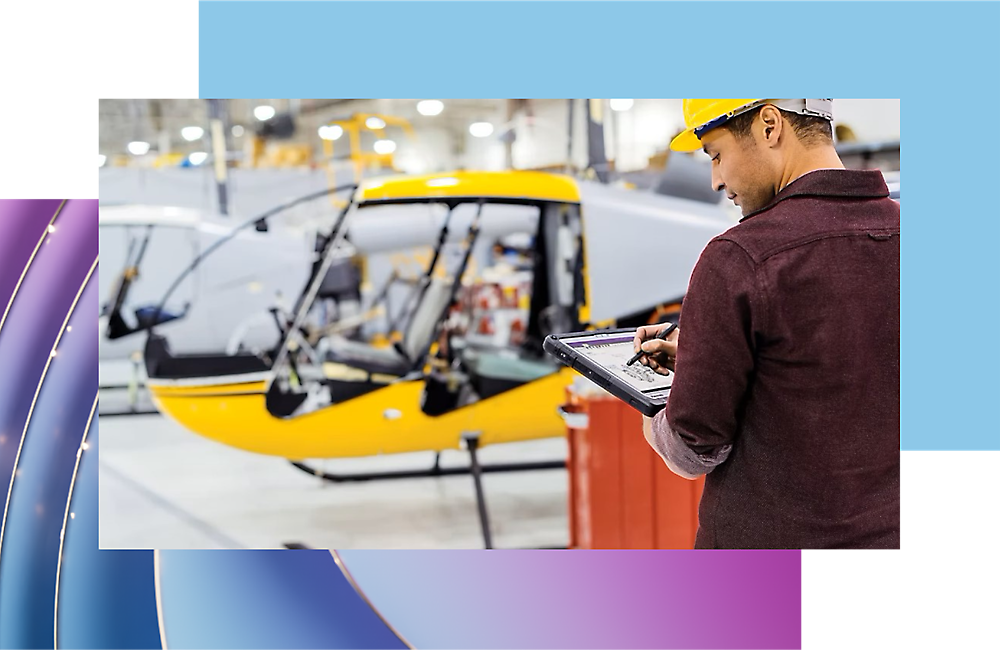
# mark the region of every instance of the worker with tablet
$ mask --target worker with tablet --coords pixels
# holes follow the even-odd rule
[[[844,169],[832,141],[832,99],[687,99],[682,105],[687,128],[670,143],[675,152],[703,150],[712,160],[712,184],[742,209],[743,220],[708,243],[692,272],[678,327],[664,340],[655,339],[667,325],[640,327],[626,344],[621,333],[561,335],[547,344],[550,351],[643,412],[646,439],[673,472],[688,479],[706,475],[695,548],[900,548],[899,387],[900,205],[891,199],[881,172]],[[659,382],[632,372],[626,361],[641,350],[639,365],[662,378]]]

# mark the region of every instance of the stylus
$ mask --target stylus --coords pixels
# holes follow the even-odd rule
[[[654,337],[654,339],[665,340],[667,336],[679,326],[675,323],[671,323],[668,327],[664,329],[661,333]],[[636,362],[644,353],[644,351],[640,350],[628,361],[626,365],[629,366]]]

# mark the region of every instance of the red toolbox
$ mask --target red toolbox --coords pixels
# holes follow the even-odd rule
[[[623,402],[604,393],[583,396],[572,387],[567,390],[568,398],[563,410],[568,430],[568,449],[570,548],[605,549],[680,549],[693,547],[697,526],[697,511],[705,478],[692,481],[674,475],[647,443],[642,432],[642,415]]]

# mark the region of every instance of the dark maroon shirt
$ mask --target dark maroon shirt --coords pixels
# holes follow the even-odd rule
[[[672,431],[697,460],[707,460],[705,488],[700,508],[696,548],[899,548],[899,336],[900,205],[890,199],[882,175],[876,171],[818,170],[807,174],[785,187],[770,203],[709,243],[697,263],[683,305],[675,380],[666,410],[654,419],[654,426]]]

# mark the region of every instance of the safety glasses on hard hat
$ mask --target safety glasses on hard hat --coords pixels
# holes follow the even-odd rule
[[[823,118],[832,121],[832,99],[762,99],[750,103],[711,120],[700,126],[692,129],[699,141],[705,133],[726,123],[737,116],[764,105],[769,104],[786,111],[804,115],[810,115]]]

